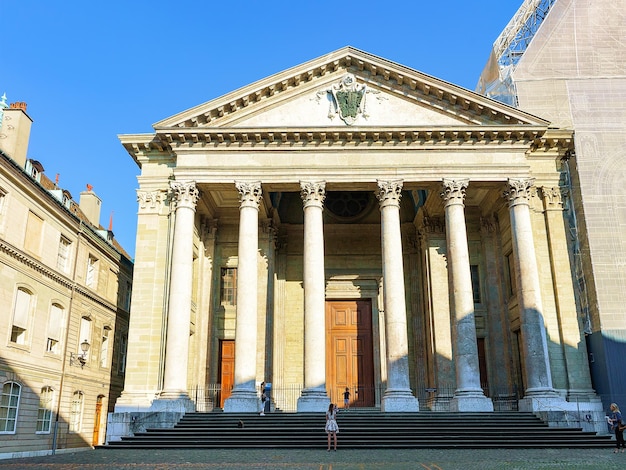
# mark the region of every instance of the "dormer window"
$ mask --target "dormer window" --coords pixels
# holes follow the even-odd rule
[[[43,165],[39,162],[35,160],[29,159],[26,163],[26,171],[32,178],[38,182],[41,180],[41,175],[44,171]]]

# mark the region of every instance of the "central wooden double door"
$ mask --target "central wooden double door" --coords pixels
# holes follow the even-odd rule
[[[343,393],[347,387],[350,392],[350,407],[372,407],[375,403],[372,330],[372,309],[370,300],[342,300],[340,301],[326,301],[326,383],[330,399],[340,407],[344,406]]]

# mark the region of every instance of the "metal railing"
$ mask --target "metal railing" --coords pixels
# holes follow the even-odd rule
[[[420,410],[439,411],[448,411],[450,401],[454,396],[456,387],[449,385],[444,385],[436,388],[423,387],[411,391],[418,400]],[[196,404],[196,412],[210,412],[222,407],[222,399],[230,395],[230,389],[222,390],[221,384],[210,384],[204,387],[197,386],[188,392]],[[302,393],[303,388],[302,384],[291,384],[278,387],[273,385],[268,394],[270,399],[270,407],[273,412],[296,412],[298,400]],[[350,408],[363,408],[378,409],[386,389],[386,383],[368,387],[360,386],[351,388]],[[493,401],[494,411],[518,411],[518,402],[522,395],[516,388],[505,388],[501,389],[484,387],[485,394]],[[337,404],[339,408],[343,408],[344,404],[342,390],[337,389],[336,391],[330,390],[328,394],[330,401]]]

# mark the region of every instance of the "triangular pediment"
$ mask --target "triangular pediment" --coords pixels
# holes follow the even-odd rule
[[[180,128],[204,128],[215,130],[221,128],[275,128],[374,127],[423,127],[502,126],[547,125],[546,121],[470,91],[406,67],[350,47],[345,48],[297,66],[185,111],[154,124],[155,129]]]

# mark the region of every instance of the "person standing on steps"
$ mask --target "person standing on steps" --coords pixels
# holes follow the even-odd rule
[[[333,438],[334,444],[334,451],[338,450],[337,449],[337,434],[340,430],[336,421],[337,409],[336,404],[330,403],[328,409],[326,413],[326,421],[325,430],[327,434],[327,438],[328,442],[327,451],[330,452],[331,448],[331,437]]]
[[[261,392],[261,405],[260,416],[265,416],[265,413],[266,403],[268,399],[267,394],[267,390],[265,381],[263,381],[260,386]]]
[[[344,392],[343,393],[344,405],[344,409],[348,410],[350,406],[350,392],[348,387],[346,387]]]
[[[611,413],[612,413],[609,420],[613,429],[614,429],[616,438],[616,448],[613,453],[619,452],[621,447],[622,454],[625,450],[626,446],[623,433],[626,428],[626,423],[623,423],[622,416],[619,407],[615,402],[610,405]]]

